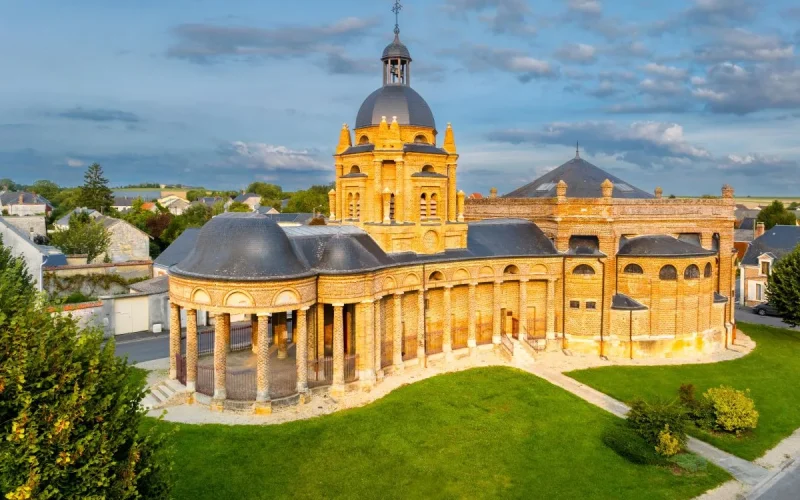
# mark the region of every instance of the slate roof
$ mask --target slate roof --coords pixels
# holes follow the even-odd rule
[[[253,193],[244,193],[246,194],[241,194],[236,197],[233,201],[242,203],[249,199],[250,198],[255,197],[260,199],[261,198],[259,194]]]
[[[192,205],[203,204],[209,207],[213,207],[214,204],[219,201],[228,201],[224,198],[220,197],[202,197],[192,202]]]
[[[308,224],[314,216],[312,213],[279,213],[275,214],[263,214],[270,219],[279,223],[289,223]]]
[[[567,184],[567,197],[574,198],[598,198],[602,197],[601,185],[606,178],[614,183],[612,197],[629,199],[654,198],[653,195],[635,187],[579,157],[576,157],[533,181],[503,196],[505,198],[551,198],[556,196],[556,184],[562,180]]]
[[[133,203],[137,198],[131,197],[115,197],[112,206],[117,207],[132,207]]]
[[[68,227],[70,218],[73,214],[80,213],[84,213],[88,214],[92,218],[98,218],[101,214],[94,209],[82,208],[75,208],[64,216],[56,221],[54,225]]]
[[[159,255],[154,261],[154,265],[166,269],[179,262],[187,256],[195,246],[200,230],[199,228],[186,228],[182,234]]]
[[[404,152],[413,152],[430,154],[441,155],[448,155],[448,152],[441,148],[436,147],[435,145],[419,143],[405,143],[404,146]]]
[[[553,244],[536,225],[529,221],[512,219],[498,219],[469,223],[467,249],[450,250],[436,255],[419,255],[412,252],[388,254],[381,249],[368,233],[354,226],[302,226],[282,228],[267,217],[256,213],[227,213],[214,218],[201,229],[194,247],[184,259],[170,269],[173,274],[199,278],[229,280],[270,280],[294,278],[319,274],[344,274],[366,271],[411,263],[432,263],[440,261],[521,256],[550,256],[559,254]]]
[[[713,302],[716,303],[727,303],[728,301],[728,297],[722,295],[716,292],[714,292],[713,297]]]
[[[52,204],[45,198],[37,194],[29,192],[22,192],[6,191],[4,192],[0,192],[0,205],[6,206],[7,205],[14,205],[19,204],[19,198],[22,194],[22,204],[33,205],[39,204],[48,205]]]
[[[130,285],[130,289],[140,293],[146,293],[151,294],[168,292],[169,286],[168,277],[166,274],[161,276],[143,281]]]
[[[754,217],[746,217],[741,220],[740,226],[739,224],[739,229],[745,229],[754,230],[756,226],[756,218]]]
[[[751,229],[734,229],[734,242],[749,242],[753,241],[754,237],[754,231]]]
[[[777,225],[767,231],[761,236],[753,240],[750,245],[742,260],[742,265],[758,266],[758,258],[761,254],[768,253],[773,253],[778,260],[790,252],[800,243],[800,226]]]
[[[396,34],[393,42],[386,46],[383,52],[381,60],[392,58],[402,58],[407,59],[410,61],[412,60],[408,48],[399,40],[399,36],[400,35]]]
[[[435,129],[435,122],[432,111],[424,99],[410,86],[393,84],[381,87],[368,96],[362,104],[356,118],[356,129],[380,124],[383,116],[390,122],[396,115],[399,125],[412,125],[431,128]]]
[[[366,144],[362,145],[352,146],[345,150],[341,155],[355,154],[374,151],[376,145],[372,144]]]
[[[613,295],[612,300],[611,309],[622,310],[629,310],[633,311],[644,310],[648,310],[647,306],[644,305],[632,298],[620,293]]]
[[[705,256],[716,255],[715,251],[706,249],[688,242],[666,235],[649,235],[626,239],[621,240],[618,255],[647,257],[666,256],[676,257]]]

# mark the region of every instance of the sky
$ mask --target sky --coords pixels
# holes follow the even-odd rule
[[[459,153],[458,185],[467,192],[511,191],[572,158],[578,140],[583,158],[648,192],[661,185],[665,194],[719,194],[722,184],[731,184],[739,195],[800,195],[800,57],[800,7],[792,1],[710,0],[405,0],[399,18],[402,39],[413,55],[412,85],[430,104],[440,133],[452,122]],[[176,183],[239,190],[254,180],[277,183],[290,190],[333,181],[333,154],[343,122],[353,127],[359,105],[381,83],[380,54],[393,37],[393,0],[212,1],[192,0],[109,2],[105,0],[3,0],[0,7],[0,175],[23,184],[46,178],[63,185],[79,185],[88,164],[100,162],[113,186],[143,182]]]

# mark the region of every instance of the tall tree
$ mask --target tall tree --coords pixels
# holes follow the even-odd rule
[[[38,180],[33,183],[30,190],[44,197],[49,201],[53,202],[53,198],[59,193],[60,187],[55,183],[51,181],[47,180]]]
[[[776,225],[794,225],[796,220],[795,215],[787,210],[786,209],[781,201],[776,200],[760,211],[757,217],[757,221],[765,223],[765,229],[770,229]]]
[[[94,209],[102,213],[108,212],[113,203],[113,195],[111,190],[108,186],[108,180],[103,175],[102,167],[98,163],[94,163],[88,167],[84,177],[84,183],[81,189],[81,202],[84,207]]]
[[[12,179],[8,178],[3,178],[1,179],[0,180],[0,191],[6,190],[13,191],[17,189],[17,185]]]
[[[785,322],[793,326],[800,326],[800,245],[791,252],[776,262],[768,278],[767,295],[769,303],[773,305]]]
[[[71,215],[68,229],[55,231],[51,234],[50,243],[66,254],[78,255],[87,254],[87,262],[92,262],[96,258],[107,251],[110,241],[110,237],[108,232],[101,222],[92,219],[85,213]]]
[[[6,499],[17,500],[35,498],[168,498],[171,491],[171,458],[165,435],[153,428],[146,432],[141,426],[145,413],[139,402],[144,394],[144,381],[126,361],[115,356],[113,339],[103,346],[102,332],[95,330],[82,330],[71,316],[51,313],[36,297],[31,279],[21,259],[13,258],[0,241],[0,489]]]
[[[315,185],[306,190],[297,191],[293,193],[286,207],[285,211],[295,213],[310,213],[314,212],[326,214],[329,212],[328,201],[329,201],[328,194],[329,190],[334,186],[331,185]]]

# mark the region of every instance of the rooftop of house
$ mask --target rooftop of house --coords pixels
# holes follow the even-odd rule
[[[185,258],[195,246],[200,230],[199,228],[186,228],[180,236],[163,251],[154,261],[154,266],[166,269],[179,262]]]
[[[0,194],[0,206],[15,205],[19,204],[28,205],[52,205],[47,199],[42,196],[32,192],[20,191],[2,191]]]
[[[742,260],[742,265],[757,266],[759,256],[766,253],[772,253],[777,260],[789,253],[800,244],[800,226],[791,225],[776,225],[757,238],[752,241]]]
[[[256,198],[260,199],[262,197],[261,196],[255,193],[245,193],[237,196],[233,201],[242,203],[252,198]]]
[[[74,209],[55,222],[55,226],[62,226],[66,227],[69,226],[70,217],[75,214],[86,213],[89,217],[94,218],[100,217],[102,215],[94,209],[89,209],[84,207],[82,208],[79,207]]]

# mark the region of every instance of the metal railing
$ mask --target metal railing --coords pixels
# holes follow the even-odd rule
[[[332,384],[333,374],[333,357],[330,356],[308,361],[308,385],[311,387],[315,387]]]
[[[403,348],[402,359],[405,361],[417,358],[417,353],[418,339],[416,334],[412,335],[406,335],[403,340]]]
[[[297,392],[297,369],[283,370],[278,371],[271,367],[271,370],[269,384],[269,394],[272,399],[287,397]]]
[[[443,330],[427,330],[426,333],[426,354],[434,354],[439,353],[443,351]]]
[[[502,335],[500,336],[501,340],[501,344],[506,350],[509,354],[513,356],[514,349],[514,345],[512,340],[510,339],[508,335]]]
[[[468,346],[468,326],[460,326],[452,329],[452,348],[457,349],[464,348]]]
[[[186,376],[187,372],[186,361],[186,355],[177,354],[176,356],[177,376],[177,380],[184,385],[186,385]]]
[[[245,369],[228,369],[226,375],[226,395],[227,399],[238,401],[252,401],[256,399],[257,381],[256,370],[251,368]]]
[[[206,366],[198,365],[197,372],[196,391],[209,396],[213,396],[214,392],[215,379],[215,375],[213,366]]]
[[[214,326],[204,327],[202,329],[198,328],[198,351],[199,355],[203,355],[212,354],[214,351]]]
[[[546,348],[546,336],[527,336],[526,341],[531,348],[538,352],[544,351]]]
[[[352,355],[345,355],[344,362],[344,378],[345,382],[350,382],[354,381],[358,379],[357,363],[358,355],[353,353]]]
[[[239,325],[231,326],[230,331],[230,351],[233,352],[250,349],[252,346],[252,324],[245,324],[243,325]]]
[[[493,328],[493,324],[490,322],[484,322],[476,325],[476,343],[479,345],[492,344]]]

